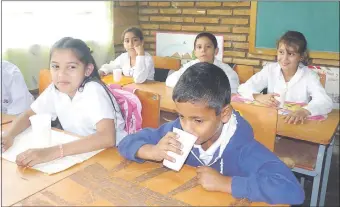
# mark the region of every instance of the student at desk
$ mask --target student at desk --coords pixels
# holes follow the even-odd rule
[[[287,115],[285,119],[285,122],[294,124],[301,123],[310,115],[325,115],[332,111],[332,101],[321,84],[319,76],[302,63],[307,58],[307,41],[302,33],[295,31],[287,31],[279,40],[277,46],[277,62],[268,64],[259,72],[254,75],[245,83],[239,86],[238,93],[244,97],[251,100],[255,100],[265,105],[273,107],[278,107],[280,103],[275,97],[283,96],[281,100],[298,103],[306,103],[307,105],[298,110]],[[260,92],[267,87],[268,94],[261,94]]]
[[[113,61],[108,64],[104,64],[99,70],[100,77],[113,72],[113,70],[118,69],[122,69],[123,75],[133,77],[135,83],[142,83],[148,80],[154,80],[154,75],[155,71],[152,57],[149,53],[145,52],[143,47],[144,41],[143,32],[138,28],[134,27],[130,27],[125,30],[122,35],[122,38],[126,52],[120,55]]]
[[[19,68],[15,65],[7,61],[2,60],[1,63],[1,89],[0,87],[1,93],[1,112],[5,114],[16,115],[20,114],[29,108],[29,107],[34,100],[34,98],[27,88],[24,78]]]
[[[33,103],[29,109],[20,115],[12,124],[10,128],[2,137],[1,143],[3,152],[12,146],[15,137],[30,126],[29,117],[38,114],[50,114],[54,121],[57,117],[64,130],[75,134],[81,137],[81,139],[64,144],[43,148],[30,149],[19,154],[16,158],[16,163],[20,166],[32,166],[54,160],[64,156],[78,154],[97,150],[114,146],[127,134],[124,130],[125,123],[116,100],[109,92],[104,83],[101,82],[95,62],[88,47],[82,40],[65,37],[56,42],[51,49],[50,62],[50,67],[52,82],[37,99]]]
[[[167,154],[167,150],[181,155],[181,143],[177,140],[177,136],[172,130],[176,127],[194,135],[198,138],[186,161],[186,164],[197,167],[198,183],[208,191],[218,191],[232,194],[236,198],[246,198],[252,201],[261,201],[273,204],[301,204],[304,200],[304,191],[289,168],[265,147],[256,141],[251,127],[247,121],[241,117],[239,113],[233,110],[230,104],[231,96],[229,81],[223,70],[211,63],[197,63],[186,70],[180,78],[173,91],[173,97],[179,117],[174,121],[166,123],[157,129],[147,128],[124,138],[118,146],[119,151],[125,158],[138,162],[144,162],[144,160],[160,161],[164,160],[175,161]]]
[[[166,85],[173,88],[176,84],[180,77],[184,72],[187,68],[199,62],[206,62],[211,63],[217,66],[223,70],[229,78],[231,87],[231,93],[237,93],[237,89],[239,85],[239,79],[237,74],[230,66],[215,58],[219,50],[216,37],[210,33],[204,32],[197,35],[194,42],[194,52],[197,59],[191,61],[183,65],[183,67],[177,71],[174,72],[166,78]]]

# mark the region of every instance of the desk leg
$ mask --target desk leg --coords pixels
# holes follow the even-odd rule
[[[310,206],[317,206],[317,202],[319,193],[320,183],[322,171],[323,161],[325,153],[325,146],[323,145],[319,145],[319,147],[316,164],[315,170],[316,174],[313,179],[313,183],[311,199]]]
[[[322,177],[321,190],[319,204],[319,206],[324,206],[326,194],[328,181],[329,174],[331,162],[333,150],[334,142],[334,137],[335,139],[334,135],[333,138],[330,144],[327,149],[324,170]]]

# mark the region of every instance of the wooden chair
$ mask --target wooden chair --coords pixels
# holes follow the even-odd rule
[[[240,84],[245,83],[248,79],[254,75],[254,70],[253,66],[243,65],[235,65],[233,68],[238,75],[239,76]]]
[[[155,69],[155,73],[154,78],[156,81],[165,82],[166,79],[170,70],[179,70],[181,66],[181,62],[180,59],[170,58],[172,57],[167,57],[153,56],[153,60]]]
[[[247,120],[252,127],[254,132],[254,136],[256,140],[269,149],[269,150],[274,151],[274,147],[276,135],[276,130],[278,117],[278,113],[276,109],[248,104],[235,102],[230,103],[236,111],[239,111],[242,116]]]
[[[135,92],[136,96],[140,99],[142,106],[142,128],[150,127],[153,128],[158,128],[160,123],[160,95],[155,93],[145,91],[137,89]]]
[[[39,95],[50,85],[52,81],[50,71],[49,69],[42,69],[41,71],[40,69],[39,76]]]

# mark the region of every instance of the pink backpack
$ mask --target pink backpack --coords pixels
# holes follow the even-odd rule
[[[128,134],[132,134],[138,131],[142,128],[142,121],[141,112],[142,108],[141,103],[139,99],[134,93],[135,89],[126,88],[126,89],[121,87],[120,85],[114,84],[109,84],[108,87],[111,93],[112,93],[116,100],[120,108],[123,117],[125,121],[125,130]]]

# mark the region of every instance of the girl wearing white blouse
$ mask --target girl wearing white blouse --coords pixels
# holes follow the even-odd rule
[[[130,27],[125,30],[122,35],[123,43],[124,43],[124,47],[127,52],[120,55],[113,61],[108,64],[104,64],[99,70],[100,77],[113,72],[114,69],[122,69],[123,75],[125,76],[129,76],[133,77],[135,83],[142,83],[148,80],[154,80],[154,75],[155,71],[152,57],[149,53],[145,52],[143,47],[144,39],[142,31],[138,28],[134,27]]]
[[[3,136],[1,142],[3,151],[7,150],[13,143],[13,139],[20,133],[30,126],[29,117],[38,114],[50,114],[53,120],[58,118],[64,130],[78,135],[81,139],[64,144],[43,148],[29,149],[19,154],[16,159],[17,165],[31,167],[37,164],[54,160],[64,156],[78,154],[115,146],[127,134],[124,130],[125,124],[119,106],[104,84],[100,80],[97,67],[88,47],[83,41],[69,37],[65,37],[55,43],[51,50],[50,63],[50,68],[52,80],[51,84],[33,103],[29,109],[23,113],[11,124],[10,128]]]
[[[238,91],[239,94],[246,98],[257,101],[265,105],[272,107],[278,107],[280,103],[275,97],[285,96],[277,99],[291,102],[302,103],[306,103],[307,105],[296,111],[289,114],[285,117],[285,122],[291,124],[303,123],[307,116],[323,115],[329,113],[332,109],[332,101],[321,84],[319,76],[302,63],[307,56],[307,41],[302,33],[295,31],[287,31],[279,40],[277,46],[277,62],[268,64],[259,72],[254,75],[245,83],[240,85]],[[268,94],[261,94],[260,92],[267,87]]]

